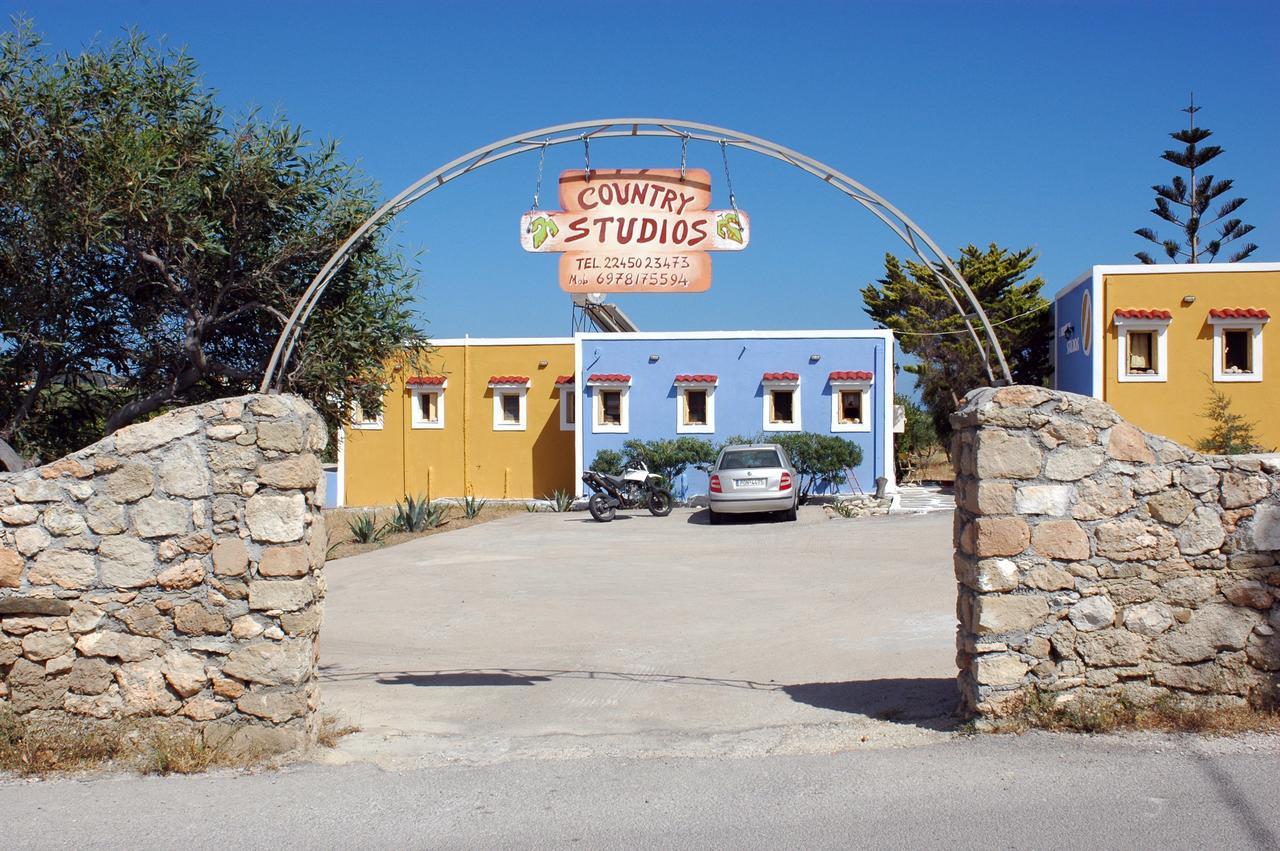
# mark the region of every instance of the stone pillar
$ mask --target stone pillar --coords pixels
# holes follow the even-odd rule
[[[252,395],[180,409],[120,430],[86,449],[41,468],[0,476],[0,701],[14,712],[97,718],[173,718],[279,749],[304,744],[315,730],[317,640],[324,593],[323,565],[326,549],[318,452],[325,448],[326,430],[317,412],[297,397]]]
[[[1208,705],[1262,703],[1274,700],[1280,660],[1280,566],[1280,456],[1205,457],[1121,420],[1111,407],[1095,399],[1028,386],[974,390],[953,419],[956,474],[955,569],[958,585],[958,662],[960,690],[969,713],[992,719],[1018,710],[1033,691],[1059,700],[1108,696],[1142,704],[1164,697]]]

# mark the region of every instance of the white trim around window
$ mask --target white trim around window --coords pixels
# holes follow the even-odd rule
[[[493,430],[498,431],[525,431],[527,427],[527,404],[528,384],[490,384],[494,402],[493,415]],[[514,421],[508,419],[504,399],[508,397],[514,397],[518,400],[517,405],[518,419]]]
[[[1263,359],[1262,330],[1268,319],[1250,319],[1209,317],[1208,321],[1213,326],[1213,382],[1261,382],[1263,378]],[[1234,331],[1250,333],[1250,370],[1246,372],[1227,372],[1225,360],[1225,333]]]
[[[577,402],[576,389],[574,385],[558,385],[559,397],[559,422],[561,431],[576,431],[576,416]]]
[[[630,384],[626,382],[588,382],[592,389],[592,433],[629,433],[629,396]],[[619,393],[618,410],[618,423],[605,423],[605,394],[615,393]]]
[[[802,420],[801,389],[799,380],[765,380],[761,382],[763,387],[762,402],[762,429],[766,432],[802,432]],[[774,419],[774,392],[791,391],[791,410],[792,420],[787,422]]]
[[[350,428],[356,430],[382,430],[384,426],[384,422],[385,404],[382,412],[381,410],[375,419],[365,419],[359,402],[352,402],[351,419]]]
[[[411,429],[443,429],[445,422],[445,397],[444,390],[448,382],[444,384],[430,385],[415,385],[410,387],[411,397]],[[424,403],[427,396],[434,396],[435,414],[434,419],[428,418],[427,413],[424,409]]]
[[[870,381],[830,381],[831,391],[831,432],[870,432],[872,419],[870,407],[872,398]],[[843,394],[858,394],[860,418],[856,421],[848,421],[843,416]]]
[[[676,382],[676,403],[675,407],[676,423],[676,434],[710,434],[715,432],[715,401],[716,382]],[[688,411],[688,396],[691,392],[705,394],[703,423],[689,422]]]
[[[1167,382],[1169,373],[1168,368],[1168,356],[1167,333],[1171,320],[1155,319],[1133,319],[1117,317],[1113,320],[1117,331],[1117,381],[1123,383],[1140,383]],[[1132,373],[1128,371],[1129,355],[1129,333],[1150,334],[1154,348],[1155,371],[1151,373]]]

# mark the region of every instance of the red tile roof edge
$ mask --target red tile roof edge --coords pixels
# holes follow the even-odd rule
[[[610,383],[629,383],[631,380],[631,376],[626,374],[593,374],[588,378],[589,382]]]
[[[504,375],[500,376],[491,376],[489,380],[489,385],[515,385],[528,384],[530,380],[527,376]]]
[[[1271,314],[1265,309],[1251,308],[1218,308],[1210,309],[1209,313],[1211,317],[1216,318],[1243,319],[1269,319]]]
[[[445,384],[447,380],[446,376],[438,375],[428,375],[426,376],[412,376],[406,380],[406,385],[441,385]]]
[[[573,385],[576,377],[572,374],[569,375],[564,375],[558,376],[555,382],[556,385]]]
[[[718,382],[718,376],[714,374],[679,374],[674,377],[674,383],[698,383],[713,384]]]
[[[1131,309],[1117,308],[1114,312],[1114,316],[1119,318],[1126,319],[1171,320],[1173,317],[1171,311],[1160,309],[1143,309],[1135,308]]]
[[[834,371],[829,374],[829,381],[869,381],[873,380],[874,376],[872,372],[868,371],[854,370],[856,371]]]
[[[799,374],[794,372],[764,372],[762,380],[767,381],[798,381],[800,378]]]

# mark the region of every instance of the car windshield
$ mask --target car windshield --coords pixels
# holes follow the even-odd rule
[[[736,470],[760,468],[773,468],[782,466],[781,460],[777,451],[773,449],[746,449],[740,450],[726,451],[720,459],[719,470]]]

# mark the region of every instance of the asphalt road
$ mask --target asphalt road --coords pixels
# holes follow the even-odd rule
[[[1274,781],[1280,744],[1276,739],[1199,740],[1149,736],[1110,738],[1036,734],[1019,737],[963,737],[933,744],[838,753],[715,759],[639,759],[524,760],[493,764],[388,771],[369,764],[338,766],[305,765],[270,773],[167,778],[114,777],[87,781],[0,782],[4,845],[9,848],[412,848],[949,848],[1280,848],[1280,785]]]

